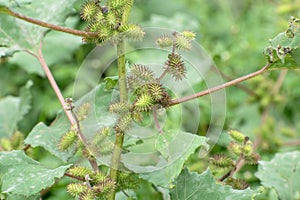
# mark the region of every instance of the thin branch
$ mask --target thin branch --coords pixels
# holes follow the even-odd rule
[[[272,63],[269,63],[264,66],[264,67],[257,71],[238,78],[221,85],[208,89],[204,91],[199,92],[195,94],[181,98],[173,100],[171,100],[170,105],[171,106],[175,105],[188,101],[204,96],[225,88],[231,86],[249,79],[261,74],[266,71],[271,64]]]
[[[155,106],[153,109],[153,115],[155,124],[159,132],[159,133],[163,134],[164,133],[159,123],[157,115],[157,109]]]
[[[85,37],[97,37],[97,33],[92,32],[88,32],[74,29],[69,28],[56,25],[44,22],[40,20],[34,19],[26,16],[19,13],[14,12],[10,10],[9,9],[9,13],[10,15],[22,20],[26,21],[33,24],[54,30],[67,33],[74,35]]]
[[[162,74],[161,74],[157,80],[160,82],[166,75],[168,72],[168,66],[166,66],[166,68]]]
[[[81,141],[82,141],[86,149],[88,146],[88,144],[81,131],[80,124],[77,118],[72,109],[71,108],[71,112],[68,112],[69,110],[67,106],[64,98],[52,74],[43,56],[42,49],[42,42],[38,51],[38,55],[36,56],[40,63],[52,87],[58,98],[60,103],[61,103],[62,107],[66,114],[71,124],[72,125],[76,124],[78,129],[78,134]],[[88,160],[95,171],[99,171],[99,169],[96,160],[93,158],[89,158]]]
[[[26,151],[32,146],[30,144],[26,145],[23,149],[23,151],[27,152]]]
[[[285,71],[281,71],[273,88],[272,93],[273,95],[278,93],[283,84],[283,82],[286,76],[287,72],[287,70],[283,70]],[[263,125],[265,124],[268,117],[270,108],[272,105],[273,104],[269,104],[268,106],[264,108],[262,115],[261,121],[261,125]],[[261,143],[262,138],[258,135],[255,139],[253,143],[253,150],[256,150],[259,146]],[[245,161],[243,158],[241,161],[236,164],[236,168],[234,173],[236,173],[245,165]],[[286,143],[288,146],[295,145],[295,146],[300,145],[300,142],[295,141],[295,142]]]
[[[124,191],[126,190],[121,190],[124,195],[128,198],[131,197]]]
[[[118,69],[119,84],[120,98],[120,102],[126,103],[128,100],[127,88],[126,75],[125,52],[125,44],[123,38],[122,38],[120,42],[117,45],[117,53],[118,59],[117,57]],[[118,171],[120,163],[123,145],[124,139],[124,132],[122,131],[117,131],[116,133],[116,137],[114,145],[114,147],[111,159],[110,174],[109,172],[110,177],[113,181],[117,181],[118,175]],[[112,191],[108,199],[110,200],[114,200],[115,198],[116,190]]]
[[[232,170],[229,171],[220,178],[218,180],[219,182],[223,182],[226,178],[228,178],[231,173]]]
[[[289,141],[284,143],[283,146],[289,146],[287,147],[294,146],[300,146],[300,140],[295,140],[297,141]]]
[[[272,92],[272,94],[276,94],[278,93],[280,89],[283,84],[283,83],[288,71],[287,69],[280,71],[280,73],[274,86]]]
[[[83,181],[84,183],[85,179],[77,176],[72,175],[68,173],[65,173],[64,175],[71,178],[81,181]]]
[[[118,74],[119,82],[120,98],[120,102],[127,103],[128,99],[126,76],[125,50],[125,43],[122,37],[121,40],[117,45],[117,52]],[[111,163],[109,175],[110,177],[113,181],[117,181],[118,175],[118,171],[120,163],[125,133],[120,131],[121,132],[116,132],[116,135],[114,147],[111,159]],[[132,7],[134,3],[134,0],[131,0],[129,5],[124,9],[122,17],[121,24],[127,24]],[[108,198],[110,200],[115,200],[116,190],[112,190],[109,195]]]
[[[238,83],[235,85],[234,86],[239,88],[248,94],[252,96],[256,96],[257,98],[257,94],[253,91],[247,87],[239,83]],[[224,79],[228,80],[232,80],[233,79],[229,76],[225,74],[221,71],[220,72],[214,64],[211,68],[212,68],[212,70],[220,74]]]
[[[81,128],[80,123],[72,107],[70,110],[75,120],[77,128],[79,138],[82,142],[86,150],[88,151],[88,143],[82,132]],[[93,157],[89,157],[88,160],[94,171],[97,172],[99,171],[99,169],[96,159]]]
[[[43,56],[42,49],[42,42],[38,51],[38,55],[36,57],[40,63],[54,91],[59,100],[60,103],[65,113],[69,120],[72,125],[75,124],[74,120],[71,114],[67,111],[64,98],[53,76]]]

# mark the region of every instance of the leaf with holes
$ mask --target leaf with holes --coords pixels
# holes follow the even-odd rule
[[[9,152],[0,152],[0,175],[2,183],[2,187],[1,189],[2,193],[9,193],[15,195],[23,195],[27,197],[34,195],[38,193],[42,190],[54,184],[56,178],[60,178],[63,176],[67,169],[71,167],[71,165],[61,166],[57,168],[53,169],[49,169],[43,166],[38,162],[33,160],[27,156],[25,154],[23,151],[13,151]]]
[[[281,33],[280,33],[275,37],[272,39],[270,39],[270,46],[266,48],[265,52],[263,53],[267,56],[268,61],[272,63],[271,68],[287,68],[291,69],[300,67],[300,48],[299,50],[300,44],[300,19],[292,18],[291,22],[289,23],[289,27],[285,32]]]
[[[278,194],[280,199],[284,200],[295,199],[299,199],[300,189],[300,181],[299,183],[300,177],[300,151],[295,151],[293,152],[279,153],[275,155],[275,157],[270,161],[259,161],[258,171],[255,175],[261,180],[262,185],[271,188],[275,188]]]

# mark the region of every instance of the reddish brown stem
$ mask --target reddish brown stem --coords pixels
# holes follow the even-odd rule
[[[71,178],[76,179],[80,181],[83,181],[84,183],[85,179],[77,176],[72,175],[68,173],[65,173],[64,175]]]
[[[264,67],[257,71],[247,75],[241,77],[228,82],[206,90],[202,91],[192,95],[177,99],[173,100],[170,102],[170,106],[176,105],[181,103],[195,99],[205,95],[210,94],[217,91],[225,88],[231,86],[249,79],[261,74],[266,71],[271,64],[272,63],[269,63],[264,66]]]
[[[97,37],[97,33],[92,32],[88,32],[74,29],[69,28],[56,25],[48,23],[35,19],[31,18],[21,14],[14,12],[10,10],[9,9],[9,14],[17,18],[28,22],[34,24],[47,28],[58,31],[68,33],[74,35],[85,37]]]
[[[158,129],[159,133],[163,134],[163,131],[159,123],[159,121],[157,115],[157,109],[155,106],[153,109],[153,115],[155,124],[157,129]]]
[[[248,88],[243,85],[242,85],[238,83],[239,84],[234,85],[234,86],[239,88],[250,95],[258,97],[257,96],[257,94],[255,92]],[[217,73],[218,73],[224,78],[227,80],[229,80],[233,79],[229,76],[220,71],[219,71],[217,67],[213,65],[212,68],[212,70],[216,72]]]
[[[81,128],[80,123],[76,115],[73,110],[72,108],[71,111],[71,112],[75,120],[76,126],[77,126],[78,136],[81,141],[83,144],[86,150],[88,151],[88,143],[82,132]],[[88,160],[94,171],[97,172],[99,171],[99,169],[96,159],[94,157],[90,157],[89,159],[88,157]]]
[[[42,43],[38,51],[38,55],[36,57],[40,63],[52,87],[59,100],[59,101],[69,120],[72,125],[76,123],[75,122],[70,112],[69,113],[66,109],[65,101],[63,96],[52,74],[43,56],[42,49]]]
[[[27,152],[26,151],[32,146],[28,144],[29,145],[26,145],[23,149],[23,151]]]

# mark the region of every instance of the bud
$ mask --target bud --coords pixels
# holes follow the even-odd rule
[[[86,190],[87,190],[87,186],[84,185],[80,183],[72,183],[68,185],[67,188],[68,193],[75,197],[82,193]]]
[[[246,144],[245,146],[244,144],[243,151],[245,155],[251,155],[253,153],[253,149],[252,144]]]
[[[161,47],[159,48],[164,48],[171,47],[173,44],[173,40],[170,36],[162,35],[164,36],[160,36],[156,41],[157,46]]]
[[[182,31],[184,32],[180,33],[190,40],[194,40],[196,36],[196,34],[194,32],[190,31]]]
[[[235,156],[239,156],[241,155],[243,151],[242,152],[242,147],[241,145],[237,143],[232,141],[228,146],[228,151],[229,149],[230,153],[234,154]]]
[[[67,150],[68,148],[72,146],[77,139],[78,136],[76,132],[72,130],[69,130],[68,132],[63,135],[59,143],[59,149],[63,151]]]
[[[92,170],[89,169],[85,167],[77,166],[75,167],[74,167],[68,170],[71,175],[77,176],[83,178],[85,178],[86,175],[91,175],[93,174]]]
[[[237,142],[244,142],[245,138],[245,137],[241,132],[234,130],[230,130],[228,133],[231,137],[233,139]]]
[[[233,167],[234,165],[234,161],[230,158],[229,158],[224,155],[216,154],[218,155],[216,155],[209,159],[209,162],[214,165],[218,167],[225,168],[229,167]]]

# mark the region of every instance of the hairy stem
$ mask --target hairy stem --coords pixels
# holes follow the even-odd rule
[[[80,139],[84,146],[87,151],[89,151],[88,148],[88,143],[82,132],[82,131],[79,120],[78,119],[75,113],[71,107],[71,112],[75,120],[77,128],[78,134],[79,139]],[[99,169],[96,159],[94,157],[91,157],[87,158],[94,171],[97,172],[99,171]]]
[[[235,84],[237,85],[233,85],[238,88],[239,88],[248,94],[252,96],[258,97],[257,96],[257,94],[253,91],[247,87],[243,85],[242,85],[239,83]],[[218,70],[218,69],[214,64],[211,69],[217,73],[219,73],[222,77],[223,78],[227,80],[228,81],[233,79],[229,76]]]
[[[72,125],[75,124],[74,118],[73,117],[70,112],[68,112],[67,108],[66,110],[66,106],[64,98],[53,76],[43,56],[42,49],[42,43],[38,51],[38,55],[35,55],[38,60],[40,63],[49,81],[49,82],[53,89],[55,93],[58,98],[61,105],[65,113],[69,120]]]
[[[117,45],[118,65],[119,86],[120,96],[120,102],[127,102],[128,97],[127,94],[126,72],[125,61],[125,54],[124,56],[125,47],[124,40],[121,40]],[[122,150],[124,138],[124,132],[116,132],[116,137],[112,156],[111,160],[110,173],[110,178],[115,181],[117,180],[118,174],[118,170],[121,157]],[[115,191],[112,191],[109,198],[110,200],[114,200],[115,198]]]
[[[119,88],[120,94],[120,102],[123,103],[121,102],[127,103],[128,99],[127,86],[126,77],[126,73],[125,52],[125,46],[124,37],[123,39],[122,36],[120,41],[117,45],[117,53],[118,61],[117,59],[118,67]],[[120,162],[122,150],[124,139],[124,132],[116,132],[116,137],[113,151],[111,160],[110,173],[110,178],[115,181],[117,181],[118,175],[118,170]],[[124,11],[122,18],[122,24],[127,24],[131,9],[134,3],[134,0],[131,0],[131,5],[128,5],[128,6]],[[110,200],[114,200],[115,198],[116,192],[114,189],[110,194],[108,199]]]
[[[6,13],[17,18],[28,22],[40,26],[54,30],[67,33],[74,35],[85,37],[97,37],[97,33],[92,32],[88,32],[74,29],[64,27],[48,23],[44,22],[40,20],[34,19],[18,13],[14,12],[10,10]]]
[[[264,67],[257,71],[252,73],[238,78],[223,84],[197,93],[192,95],[177,99],[173,100],[171,100],[170,105],[171,106],[175,105],[188,101],[204,96],[225,88],[231,86],[249,79],[261,74],[266,71],[271,64],[272,63],[269,63],[264,66]]]

